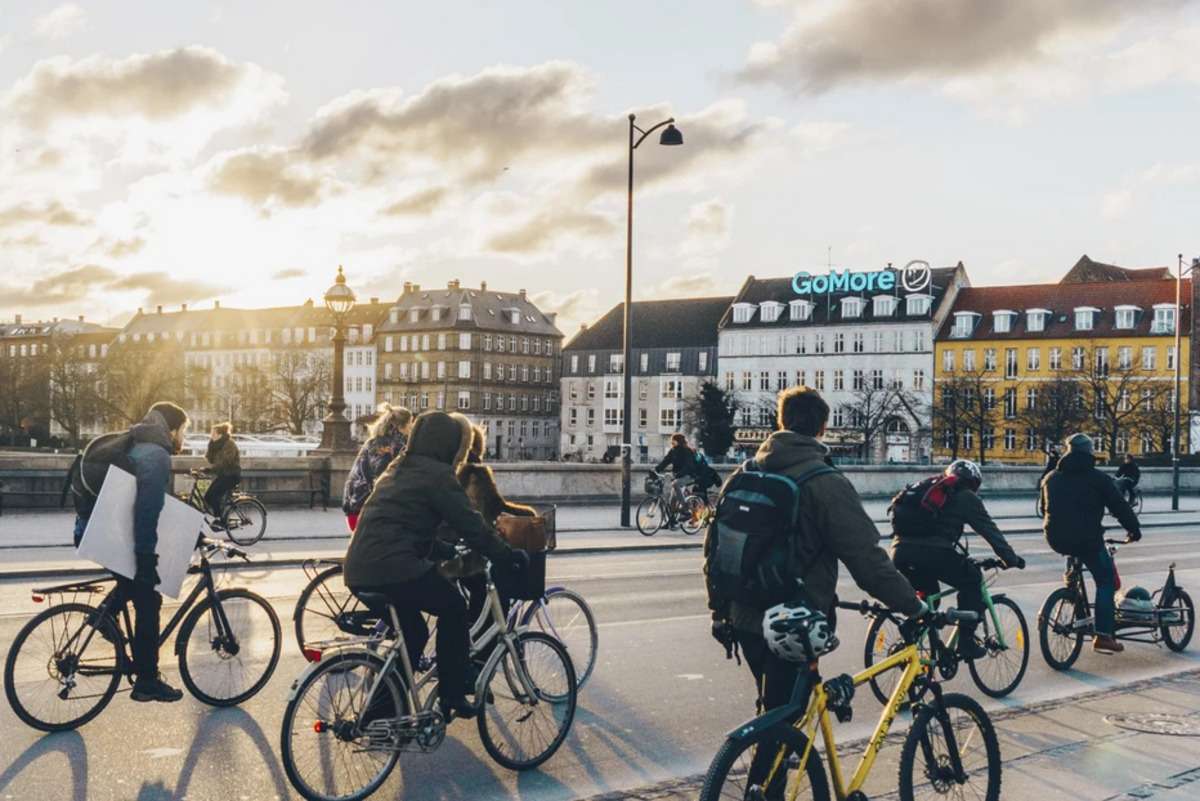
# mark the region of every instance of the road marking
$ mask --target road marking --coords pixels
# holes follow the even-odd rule
[[[682,674],[678,674],[674,677],[680,679],[687,681],[691,681],[702,680],[705,676],[702,674],[697,674],[686,673]]]
[[[168,758],[178,756],[183,753],[183,749],[179,748],[163,747],[150,749],[140,752],[153,760]]]

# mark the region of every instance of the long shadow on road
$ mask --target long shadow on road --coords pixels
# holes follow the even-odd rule
[[[23,752],[0,776],[0,793],[4,793],[23,771],[42,757],[50,754],[61,753],[66,759],[70,773],[70,787],[74,801],[85,801],[88,797],[88,759],[86,745],[81,735],[76,730],[62,733],[48,734],[37,741]],[[10,797],[18,797],[14,794],[6,794]]]

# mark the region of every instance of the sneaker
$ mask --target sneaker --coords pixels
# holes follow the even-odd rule
[[[176,702],[182,699],[183,695],[182,691],[165,683],[160,675],[149,679],[138,678],[135,682],[130,696],[132,700],[139,702],[162,702],[167,703]]]
[[[440,699],[439,704],[444,719],[448,722],[453,719],[471,719],[476,717],[477,711],[475,707],[464,697],[449,699]]]
[[[1101,635],[1097,634],[1093,642],[1093,651],[1100,654],[1110,655],[1124,652],[1124,646],[1111,635]]]
[[[957,650],[959,658],[968,661],[986,658],[988,654],[987,648],[973,636],[969,637],[960,637]]]

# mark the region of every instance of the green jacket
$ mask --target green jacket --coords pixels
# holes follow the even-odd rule
[[[223,435],[217,439],[209,441],[206,451],[206,458],[218,476],[225,476],[240,475],[240,453],[236,443],[229,435]]]
[[[800,486],[800,524],[820,546],[818,553],[800,572],[810,599],[821,610],[832,615],[836,594],[839,562],[845,564],[857,585],[886,605],[904,614],[914,614],[920,609],[919,602],[910,583],[895,567],[885,551],[880,547],[877,528],[866,512],[854,487],[839,471],[813,477]],[[754,460],[764,469],[795,477],[824,463],[828,449],[815,438],[786,431],[776,431],[760,447]],[[760,636],[763,610],[735,602],[728,611],[718,609],[711,597],[709,606],[717,614],[727,614],[738,631]],[[706,541],[705,552],[709,551],[710,543]]]

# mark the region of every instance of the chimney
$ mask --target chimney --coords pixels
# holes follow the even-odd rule
[[[181,303],[181,311],[186,312],[188,307],[187,308],[187,303],[183,303],[182,305]]]
[[[20,325],[22,321],[22,317],[20,314],[16,314],[15,317],[15,323],[16,325]]]
[[[314,302],[313,299],[309,298],[305,300],[304,306],[308,308],[312,308],[314,306]]]
[[[580,330],[582,331],[586,331],[588,327],[586,322],[581,322],[580,325]]]
[[[456,279],[448,281],[447,288],[451,290],[455,290],[459,289],[460,285],[460,280]]]
[[[411,281],[405,281],[403,285],[403,294],[407,295],[411,293],[413,285]]]
[[[158,305],[157,304],[156,309],[157,314],[161,315],[163,312],[163,307],[162,305]]]
[[[369,300],[370,304],[374,305],[379,303],[379,298],[377,297],[370,297]]]
[[[526,290],[522,288],[523,289],[519,289],[518,294],[521,300],[524,301],[526,300]]]
[[[412,290],[414,293],[420,291],[420,285],[416,283],[412,283]]]
[[[78,322],[83,323],[85,319],[84,315],[79,315],[78,318]]]
[[[481,292],[486,292],[487,290],[487,284],[486,279],[485,281],[481,281]]]
[[[137,316],[141,316],[143,313],[143,309],[142,307],[138,307],[137,312]]]
[[[220,301],[218,300],[214,300],[214,309],[220,309]]]

